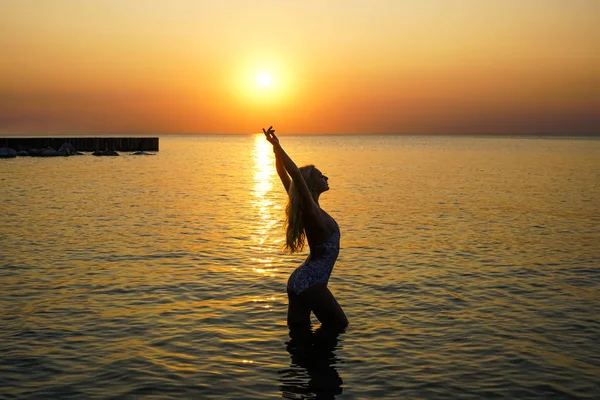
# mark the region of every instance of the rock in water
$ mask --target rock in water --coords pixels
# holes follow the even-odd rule
[[[58,152],[58,151],[51,148],[49,148],[42,150],[39,154],[40,157],[51,157],[66,156],[62,153]]]
[[[65,156],[75,155],[77,154],[77,150],[75,148],[71,143],[66,142],[62,144],[58,151],[59,152],[62,154],[67,155]]]
[[[13,158],[17,157],[17,153],[14,149],[10,148],[0,148],[0,158]]]
[[[92,155],[97,156],[119,156],[119,155],[116,151],[112,150],[108,150],[102,151],[97,150],[93,152]]]

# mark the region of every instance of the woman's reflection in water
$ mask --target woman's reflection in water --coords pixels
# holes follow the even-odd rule
[[[287,344],[287,350],[291,356],[291,367],[279,371],[281,385],[282,397],[289,399],[333,399],[343,391],[342,386],[343,382],[334,366],[339,360],[334,353],[335,348],[340,348],[338,345],[340,330],[321,326],[313,332],[310,325],[303,325],[290,327],[290,340]]]

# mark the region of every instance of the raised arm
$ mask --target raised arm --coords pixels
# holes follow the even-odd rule
[[[293,161],[282,148],[277,137],[276,137],[271,126],[267,131],[263,130],[268,141],[272,143],[276,158],[291,178],[295,185],[298,189],[302,200],[302,204],[305,211],[311,213],[315,213],[320,209],[314,200],[305,180],[304,179],[299,169]],[[289,185],[285,188],[289,190]]]
[[[281,159],[278,155],[276,151],[275,153],[276,161],[276,169],[282,183],[287,193],[288,192],[289,194],[289,190],[291,182],[290,178],[285,168]]]

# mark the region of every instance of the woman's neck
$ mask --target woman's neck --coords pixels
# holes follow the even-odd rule
[[[319,202],[319,199],[320,193],[315,192],[311,192],[311,194],[314,200],[317,204],[318,206]]]

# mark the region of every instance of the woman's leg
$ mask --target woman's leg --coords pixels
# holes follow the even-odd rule
[[[311,310],[302,298],[298,295],[288,290],[288,312],[287,321],[288,327],[292,328],[297,327],[310,327],[310,314]]]
[[[324,326],[341,330],[345,329],[348,325],[348,320],[340,305],[325,284],[316,284],[306,289],[299,295],[313,312],[320,322]]]

